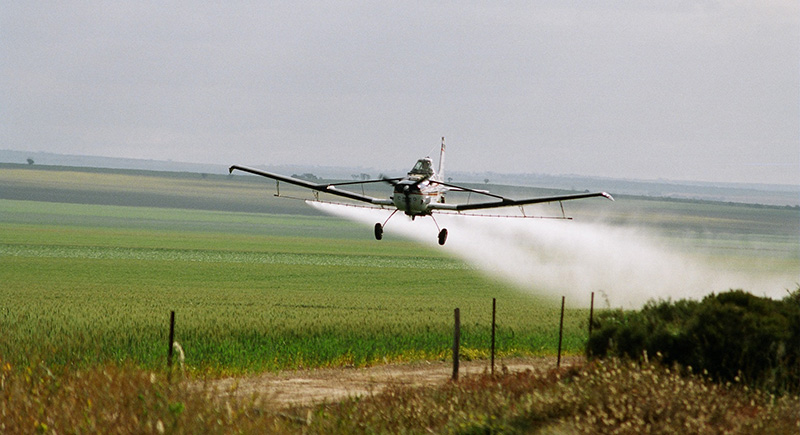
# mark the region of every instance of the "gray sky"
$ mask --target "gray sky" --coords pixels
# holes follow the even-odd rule
[[[435,150],[442,136],[448,137],[447,167],[452,170],[592,175],[627,178],[800,184],[800,7],[796,0],[728,1],[668,1],[372,2],[54,2],[6,1],[0,16],[0,149],[229,164],[299,164],[355,166],[408,170],[415,160]]]

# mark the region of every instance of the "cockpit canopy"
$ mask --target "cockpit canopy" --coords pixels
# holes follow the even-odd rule
[[[419,159],[413,168],[407,175],[418,175],[428,177],[432,176],[434,173],[432,162],[432,159],[427,157],[425,158]]]

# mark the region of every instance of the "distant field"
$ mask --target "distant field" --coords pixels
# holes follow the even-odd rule
[[[492,297],[498,297],[498,348],[502,355],[554,354],[557,346],[558,303],[519,292],[487,278],[469,266],[438,251],[391,236],[377,244],[368,228],[319,214],[302,202],[272,197],[274,183],[248,176],[153,173],[134,171],[47,170],[34,168],[0,169],[0,359],[18,364],[37,357],[49,364],[91,365],[107,361],[130,361],[146,367],[164,366],[169,310],[177,311],[176,338],[186,350],[186,363],[195,369],[222,372],[271,370],[303,366],[362,365],[388,360],[443,359],[449,356],[453,308],[461,308],[464,354],[475,357],[488,355]],[[627,198],[604,210],[602,219],[621,224],[635,222],[666,234],[716,243],[732,249],[734,261],[746,262],[746,256],[737,250],[743,243],[770,248],[764,252],[779,269],[797,266],[798,209],[709,203],[652,201],[644,198]],[[567,311],[564,349],[571,353],[581,352],[586,336],[587,309]],[[595,219],[590,204],[570,204],[569,211],[579,219]],[[498,186],[501,193],[520,195],[546,191]],[[302,192],[281,186],[281,194],[302,196]]]

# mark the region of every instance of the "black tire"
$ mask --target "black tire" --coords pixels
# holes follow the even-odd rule
[[[447,229],[443,229],[439,232],[438,237],[438,241],[439,245],[444,245],[447,239],[448,232]]]
[[[383,232],[383,228],[381,224],[380,223],[376,223],[374,229],[374,233],[376,240],[381,240],[382,238]]]

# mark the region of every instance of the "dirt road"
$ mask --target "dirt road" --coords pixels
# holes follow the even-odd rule
[[[452,362],[422,362],[410,364],[393,364],[362,368],[341,368],[292,371],[254,376],[227,378],[211,381],[208,386],[222,397],[246,398],[256,394],[261,398],[283,406],[298,405],[305,405],[327,401],[338,401],[350,396],[357,396],[380,392],[389,385],[420,386],[442,384],[448,381],[452,375]],[[533,357],[525,358],[506,359],[496,362],[496,372],[505,369],[511,371],[545,371],[556,367],[556,357]],[[470,361],[460,363],[459,377],[489,371],[489,361]],[[561,362],[562,367],[582,362],[583,357],[564,357]]]

